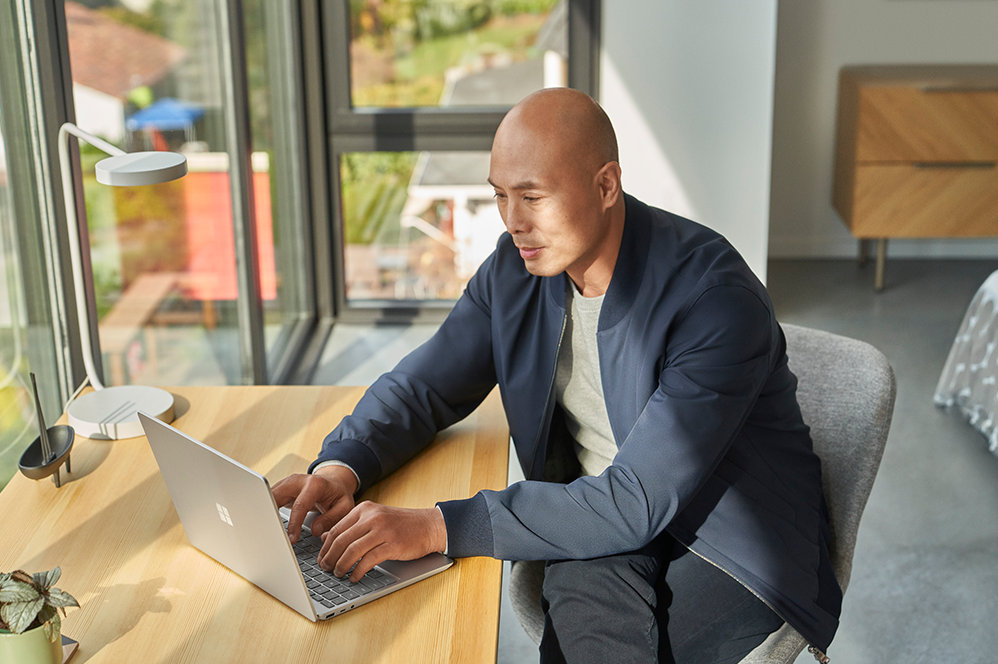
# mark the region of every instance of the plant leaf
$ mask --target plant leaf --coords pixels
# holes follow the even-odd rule
[[[10,574],[14,580],[26,584],[33,585],[33,577],[26,572],[22,570],[17,570]]]
[[[35,573],[33,576],[34,583],[39,590],[43,592],[52,587],[61,575],[61,568],[57,566],[57,567],[46,572]]]
[[[58,588],[52,588],[47,592],[48,604],[54,607],[79,607],[79,604],[75,598],[68,593]]]
[[[43,624],[51,625],[51,627],[46,629],[46,636],[53,642],[58,639],[61,632],[61,619],[57,610],[55,611],[52,617],[44,622]]]
[[[51,620],[53,616],[58,615],[58,609],[50,604],[45,604],[36,617],[37,622],[41,624]]]
[[[32,601],[40,597],[37,589],[32,585],[11,579],[0,589],[0,604]]]
[[[40,595],[33,600],[26,602],[13,602],[0,605],[0,615],[7,624],[12,632],[17,633],[22,633],[31,625],[44,605],[44,600]]]

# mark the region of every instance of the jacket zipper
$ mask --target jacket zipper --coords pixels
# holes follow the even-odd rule
[[[560,354],[560,350],[563,344],[564,336],[567,325],[568,310],[566,309],[562,322],[561,330],[558,342],[554,356],[554,364],[551,375],[548,392],[544,407],[544,413],[545,425],[540,428],[534,445],[535,449],[540,450],[540,442],[545,433],[545,429],[550,426],[549,416],[548,412],[555,386],[557,371],[558,358]]]
[[[683,544],[689,551],[701,559],[723,572],[751,593],[786,623],[786,619],[765,599],[747,585],[741,581],[733,574],[719,564],[693,550],[690,546]],[[830,658],[823,652],[814,646],[808,644],[808,652],[821,664],[829,664]]]

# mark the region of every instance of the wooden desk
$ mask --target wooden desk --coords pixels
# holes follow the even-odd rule
[[[63,632],[81,642],[73,662],[348,662],[352,664],[371,662],[495,662],[502,562],[486,558],[459,559],[450,570],[330,620],[314,624],[189,545],[145,438],[101,441],[77,438],[72,455],[73,472],[58,490],[52,482],[15,476],[0,495],[0,570],[24,569],[31,573],[61,566],[64,574],[57,585],[75,596],[81,604],[63,621]],[[281,387],[168,387],[178,400],[175,426],[274,480],[305,470],[325,436],[359,399],[363,388]],[[496,392],[471,417],[441,434],[429,448],[391,477],[371,488],[364,497],[397,506],[427,507],[439,500],[469,497],[480,489],[505,487],[508,452],[508,430]]]

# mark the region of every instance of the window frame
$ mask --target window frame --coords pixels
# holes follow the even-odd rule
[[[343,154],[354,152],[451,151],[490,151],[494,133],[510,106],[410,107],[352,107],[349,0],[331,0],[324,5],[321,20],[322,37],[330,45],[324,61],[325,115],[322,142],[327,151],[328,176],[323,186],[328,188],[329,252],[328,261],[333,288],[325,295],[333,300],[325,305],[337,322],[361,323],[380,322],[441,322],[453,305],[452,301],[379,300],[368,303],[350,303],[346,293],[345,239],[339,163]],[[600,0],[566,0],[568,16],[568,86],[595,96],[598,90]]]

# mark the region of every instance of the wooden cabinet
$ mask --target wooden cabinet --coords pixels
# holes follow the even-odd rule
[[[940,65],[936,66],[859,66],[842,68],[839,81],[834,192],[834,206],[854,236],[860,239],[861,256],[865,254],[865,240],[877,239],[876,289],[883,288],[887,238],[998,237],[998,66]]]

